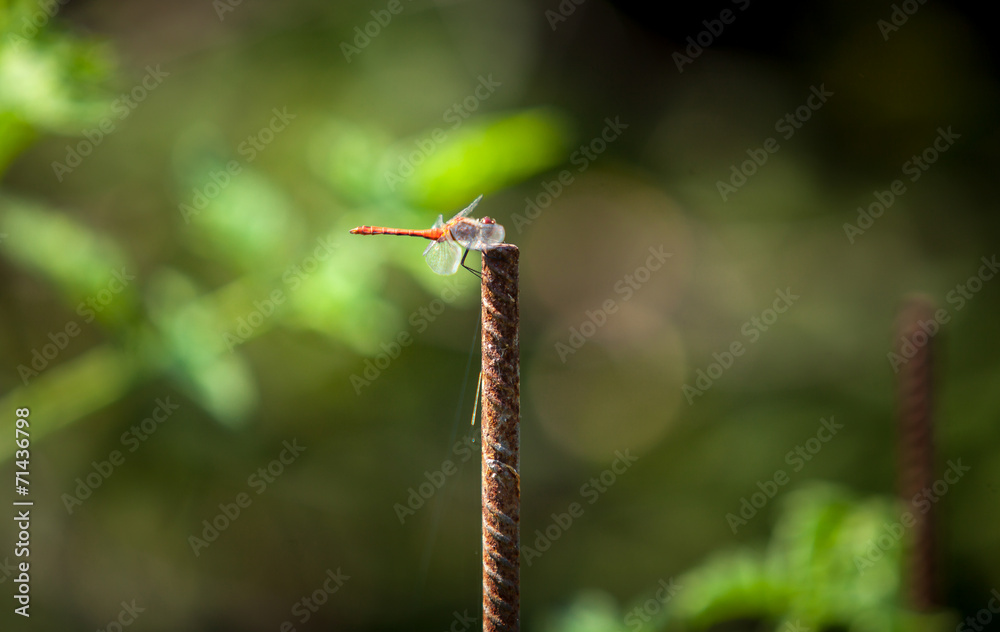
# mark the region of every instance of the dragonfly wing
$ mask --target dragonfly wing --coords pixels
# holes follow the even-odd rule
[[[503,243],[505,236],[505,232],[503,226],[499,224],[481,224],[479,238],[482,244],[482,249],[486,250]]]
[[[481,251],[488,250],[504,242],[505,232],[501,225],[494,223],[486,223],[472,219],[462,218],[451,225],[449,231],[453,239],[464,248]]]
[[[450,221],[453,221],[459,218],[468,216],[481,200],[483,196],[481,193],[471,204],[461,211],[459,211],[456,215],[452,217]]]
[[[430,244],[424,252],[424,257],[432,271],[441,275],[450,275],[455,273],[459,266],[464,249],[454,241],[449,239],[441,239]]]
[[[482,250],[479,246],[480,232],[479,223],[474,220],[462,219],[450,225],[449,231],[452,238],[462,247],[474,250]]]

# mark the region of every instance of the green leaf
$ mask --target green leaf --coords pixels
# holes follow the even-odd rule
[[[38,272],[62,290],[71,300],[76,301],[95,296],[105,289],[116,271],[126,268],[136,271],[116,242],[68,216],[40,205],[0,196],[0,232],[7,235],[2,245],[2,252],[18,264]],[[122,293],[132,294],[134,286],[126,285]]]
[[[422,148],[408,139],[397,144],[386,153],[376,177],[384,182],[387,192],[396,192],[416,204],[434,208],[448,208],[466,203],[480,193],[492,191],[520,181],[565,161],[569,137],[566,120],[553,110],[538,108],[505,115],[472,119],[452,131],[438,130],[439,135],[425,134],[426,145]]]

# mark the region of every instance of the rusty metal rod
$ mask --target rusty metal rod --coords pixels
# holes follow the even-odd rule
[[[519,344],[518,272],[519,252],[516,246],[505,244],[483,252],[482,263],[482,464],[481,469],[483,568],[483,632],[520,630],[519,549],[520,545],[519,414]]]
[[[897,323],[896,354],[909,360],[899,366],[898,379],[897,408],[899,442],[900,493],[907,509],[914,517],[912,547],[905,559],[911,603],[915,610],[927,612],[933,609],[937,602],[933,504],[921,512],[913,501],[914,497],[934,484],[934,441],[932,407],[933,403],[933,386],[934,334],[939,334],[940,324],[935,319],[933,302],[925,296],[912,296],[905,301],[900,311]]]

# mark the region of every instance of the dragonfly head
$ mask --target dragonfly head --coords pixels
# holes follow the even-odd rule
[[[482,227],[479,238],[482,245],[480,249],[484,250],[498,245],[502,243],[505,237],[504,228],[496,222],[493,218],[487,217],[482,217],[479,221]]]

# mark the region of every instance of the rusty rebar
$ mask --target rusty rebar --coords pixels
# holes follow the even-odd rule
[[[519,548],[520,544],[519,415],[519,347],[518,270],[519,252],[516,246],[504,244],[484,252],[482,258],[482,462],[481,471],[482,491],[483,631],[515,631],[520,629]]]
[[[934,535],[934,504],[926,505],[920,511],[914,500],[923,490],[931,488],[934,482],[933,381],[934,338],[942,325],[935,320],[934,305],[929,298],[922,296],[908,297],[901,308],[897,323],[896,353],[899,357],[897,408],[899,443],[900,493],[907,509],[914,517],[912,547],[904,560],[909,587],[911,604],[916,611],[931,611],[936,603],[936,570]]]

